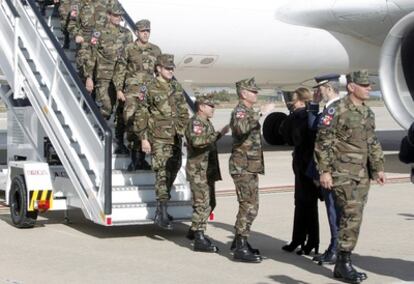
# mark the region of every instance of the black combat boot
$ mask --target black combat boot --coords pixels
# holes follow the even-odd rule
[[[253,248],[251,246],[249,242],[247,241],[246,241],[248,249],[250,250],[250,252],[256,255],[260,255],[260,253],[259,249]],[[232,243],[230,249],[232,252],[236,247],[236,240],[237,236],[234,237],[236,238],[234,238]]]
[[[323,254],[313,257],[313,259],[312,260],[317,262],[319,265],[328,264],[335,264],[337,259],[337,255],[336,250],[330,249],[328,248]]]
[[[190,240],[194,240],[195,238],[195,231],[192,230],[191,227],[190,227],[186,235],[186,238]]]
[[[156,215],[154,220],[157,225],[164,229],[168,230],[172,230],[173,228],[172,224],[168,217],[167,208],[167,201],[158,201]]]
[[[144,170],[151,170],[151,167],[145,159],[145,152],[141,151],[138,151],[137,164],[137,169]]]
[[[123,135],[119,137],[118,136],[116,140],[117,146],[117,148],[115,150],[115,154],[128,154],[129,152],[128,148],[124,145],[124,140]]]
[[[212,253],[218,252],[218,247],[212,244],[210,240],[206,237],[205,236],[203,231],[195,231],[194,234],[194,251],[207,252],[214,252]]]
[[[137,154],[136,150],[131,150],[131,163],[129,165],[127,170],[130,171],[135,171],[137,168]]]
[[[340,278],[347,283],[358,284],[362,282],[362,280],[366,279],[367,277],[365,273],[358,273],[352,265],[351,258],[350,259],[351,254],[350,252],[340,251],[338,254],[336,263],[334,269],[334,274],[333,274],[335,278]]]
[[[260,263],[262,261],[262,257],[259,255],[252,253],[249,249],[247,245],[247,237],[239,235],[237,235],[236,238],[236,248],[235,248],[233,256],[234,260],[239,261],[256,263]]]

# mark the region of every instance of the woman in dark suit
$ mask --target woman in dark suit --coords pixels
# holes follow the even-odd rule
[[[284,123],[281,127],[281,132],[287,142],[288,140],[294,147],[292,164],[295,177],[295,194],[294,192],[295,207],[292,240],[289,244],[282,247],[284,251],[293,252],[299,245],[302,248],[296,253],[301,254],[308,254],[314,249],[316,254],[318,253],[319,241],[319,232],[318,209],[317,205],[319,189],[314,183],[312,178],[308,177],[306,173],[313,158],[314,145],[316,133],[309,128],[308,123],[308,114],[306,108],[306,103],[312,99],[312,93],[306,88],[297,88],[292,97],[291,108],[291,112]]]

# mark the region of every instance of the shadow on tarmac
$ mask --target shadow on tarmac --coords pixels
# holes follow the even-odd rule
[[[71,210],[69,213],[70,222],[65,224],[69,227],[79,232],[101,239],[114,238],[141,237],[146,237],[158,241],[167,241],[175,243],[176,245],[186,249],[192,250],[192,241],[188,240],[185,236],[189,228],[188,225],[181,223],[174,223],[174,230],[170,231],[162,230],[154,225],[129,226],[117,227],[106,227],[92,223],[84,218],[80,210]],[[253,247],[260,249],[261,253],[264,258],[293,265],[311,273],[321,275],[332,279],[332,274],[333,266],[320,266],[311,260],[312,256],[300,256],[295,253],[289,253],[282,250],[281,247],[286,244],[285,240],[278,239],[272,236],[252,231],[249,240]],[[354,254],[353,258],[355,265],[365,271],[377,274],[391,277],[405,281],[414,281],[414,262],[400,259],[369,256]],[[227,242],[222,242],[215,239],[207,234],[214,244],[218,246],[220,250],[217,254],[232,261],[232,255],[230,251],[230,246],[234,236],[234,229],[232,225],[219,222],[212,222],[208,225],[227,231]],[[62,212],[49,212],[40,216],[36,223],[35,229],[45,227],[49,225],[65,223]],[[295,283],[302,283],[307,284],[307,282],[284,275],[272,275],[268,277],[278,283],[292,284]],[[0,220],[11,225],[10,218],[8,211],[0,213]],[[408,217],[408,220],[414,220],[414,215],[410,214],[400,213],[399,215]]]

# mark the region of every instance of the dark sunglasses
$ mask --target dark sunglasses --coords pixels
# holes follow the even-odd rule
[[[174,68],[172,67],[164,67],[165,70],[170,71],[174,71]]]

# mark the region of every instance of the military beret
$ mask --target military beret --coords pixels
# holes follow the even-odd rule
[[[138,21],[135,25],[137,30],[140,31],[145,30],[149,30],[151,29],[150,25],[150,21],[146,19],[145,19]]]
[[[328,74],[326,75],[318,76],[313,79],[318,83],[314,86],[312,87],[314,88],[318,88],[318,87],[328,83],[331,82],[339,82],[339,79],[340,75],[338,74]]]
[[[114,15],[122,15],[124,14],[124,10],[122,8],[119,4],[115,4],[113,5],[109,8],[108,8],[107,12]]]
[[[168,54],[162,54],[157,57],[156,64],[157,65],[168,68],[175,68],[174,59],[174,55]]]
[[[357,84],[360,85],[369,85],[373,83],[369,80],[369,75],[368,70],[360,70],[358,71],[352,72],[347,75],[347,81],[348,83],[352,82]]]
[[[211,95],[201,95],[197,96],[196,101],[197,102],[195,103],[208,105],[213,107],[216,103],[215,99],[214,101],[214,96],[210,94]]]
[[[239,80],[241,81],[236,82],[236,87],[237,91],[241,91],[239,90],[244,89],[254,92],[257,92],[261,89],[256,85],[255,80],[255,78],[253,77],[254,78]]]

